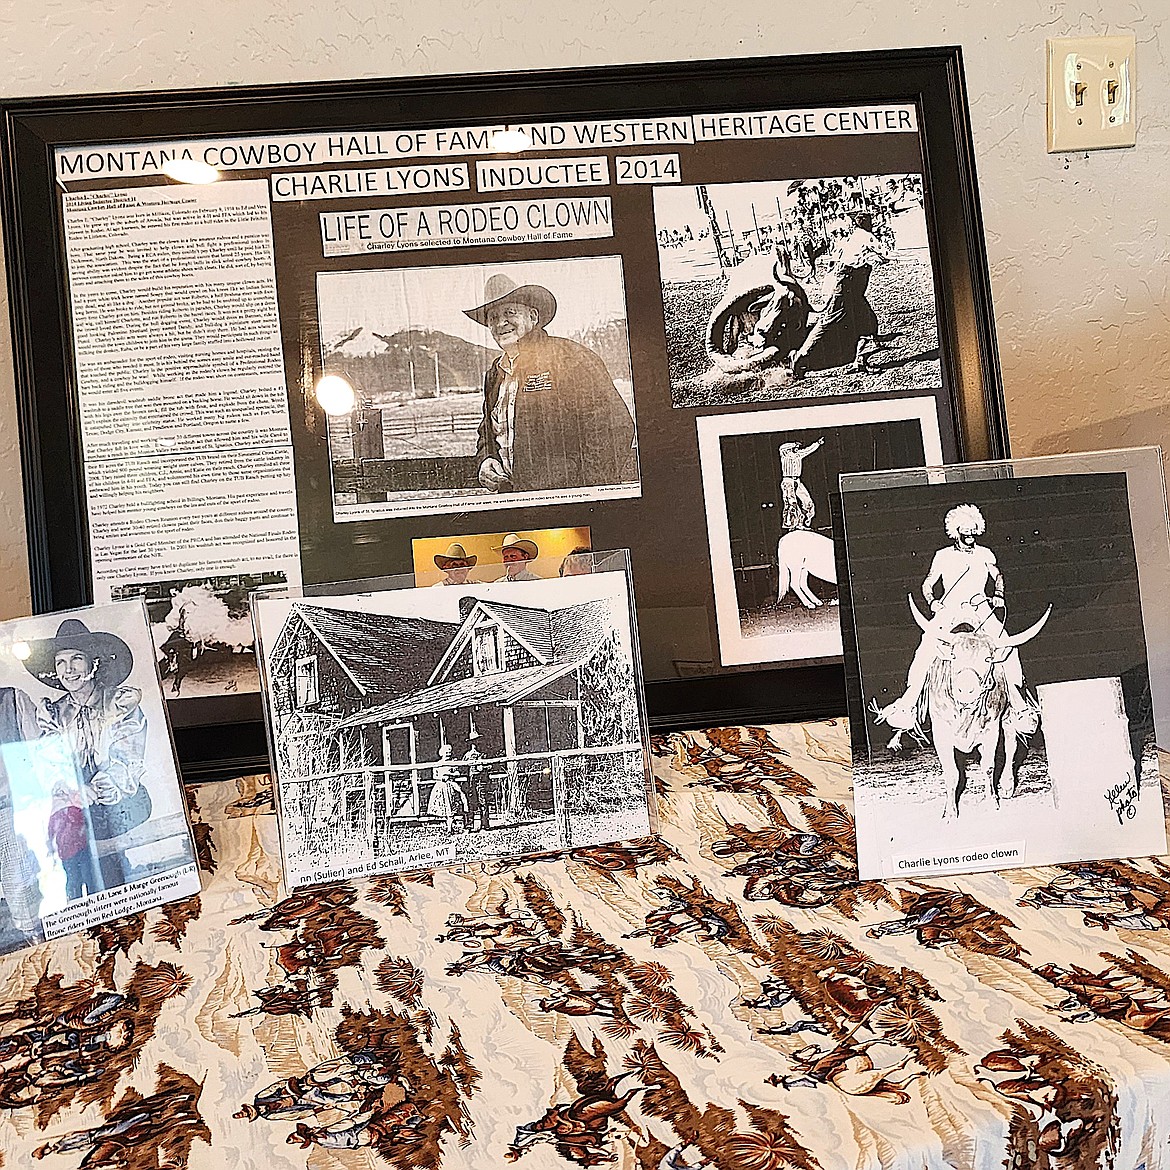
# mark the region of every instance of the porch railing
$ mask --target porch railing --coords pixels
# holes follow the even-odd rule
[[[605,771],[604,763],[643,753],[640,742],[617,745],[484,757],[471,761],[457,758],[386,765],[361,765],[308,775],[280,778],[285,800],[312,800],[322,790],[339,797],[339,816],[348,826],[351,822],[350,799],[362,798],[362,826],[367,846],[372,848],[380,826],[435,819],[426,813],[436,768],[457,782],[465,800],[464,827],[475,831],[542,821],[555,821],[559,846],[568,848],[573,839],[572,824],[575,808],[581,816],[581,806],[605,802],[601,791],[586,792],[583,786],[592,773]]]

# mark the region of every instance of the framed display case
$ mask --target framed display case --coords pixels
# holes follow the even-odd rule
[[[263,767],[265,750],[247,600],[250,589],[283,581],[296,587],[415,571],[482,537],[477,573],[486,581],[536,532],[588,530],[572,548],[630,548],[650,720],[657,729],[845,713],[828,501],[839,474],[1008,455],[960,50],[937,49],[17,101],[4,105],[4,203],[34,605],[39,611],[142,595],[153,617],[185,773],[192,778]]]

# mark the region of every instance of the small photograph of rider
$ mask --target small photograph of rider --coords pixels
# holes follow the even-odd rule
[[[185,578],[142,581],[116,586],[111,590],[114,601],[141,597],[147,605],[159,668],[170,699],[181,699],[258,692],[260,685],[255,656],[249,597],[252,590],[288,582],[284,570],[270,569]]]
[[[849,403],[722,414],[699,419],[700,457],[705,484],[721,484],[722,501],[711,491],[706,506],[725,514],[725,524],[708,519],[721,660],[725,665],[831,657],[840,654],[837,577],[829,501],[843,472],[871,471],[921,465],[939,454],[931,400],[915,405],[912,400],[905,408],[908,418],[891,418],[886,404]]]
[[[666,322],[671,389],[674,407],[710,406],[733,402],[934,388],[942,384],[936,308],[920,173],[898,173],[654,188],[654,206]]]

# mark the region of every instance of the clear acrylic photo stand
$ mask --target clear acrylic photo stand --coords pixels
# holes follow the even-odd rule
[[[1167,843],[1155,745],[1170,746],[1170,547],[1160,449],[1137,449],[841,476],[838,556],[860,871],[862,878],[917,875],[1161,854]]]
[[[194,847],[146,605],[135,599],[0,622],[0,889],[0,953],[74,933],[199,893],[200,881]]]
[[[415,588],[414,574],[299,589],[275,588],[253,592],[252,603],[287,889],[321,882],[589,847],[651,835],[656,825],[628,552],[582,553],[571,573],[533,580],[507,580]]]

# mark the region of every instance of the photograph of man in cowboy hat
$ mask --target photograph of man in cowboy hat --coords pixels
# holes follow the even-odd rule
[[[66,615],[44,615],[0,623],[0,871],[0,954],[67,932],[80,931],[114,917],[188,896],[200,889],[176,764],[170,743],[146,612],[140,603],[119,602]],[[132,892],[112,901],[90,896],[132,885]]]
[[[433,562],[443,573],[442,579],[434,583],[435,586],[463,585],[475,582],[469,572],[477,563],[478,559],[477,555],[468,553],[463,544],[458,542],[451,542],[445,553],[433,555]]]
[[[558,310],[552,291],[537,283],[520,284],[504,273],[494,273],[486,282],[481,303],[464,311],[467,317],[488,329],[502,352],[485,375],[483,411],[476,454],[478,484],[492,492],[523,492],[636,482],[638,476],[634,446],[634,420],[600,356],[571,339],[550,335],[546,330]]]
[[[641,494],[625,276],[620,255],[319,273],[317,309],[324,371],[346,378],[357,391],[364,409],[328,418],[327,425],[335,519],[493,510],[548,503],[637,497]],[[360,440],[375,419],[378,433],[372,447]],[[432,558],[445,544],[428,550],[425,571],[433,576]],[[460,542],[479,555],[481,572],[488,549]]]
[[[144,782],[147,722],[141,707],[141,690],[126,684],[135,663],[129,645],[117,634],[89,629],[84,622],[72,617],[61,622],[54,637],[31,641],[24,667],[37,680],[63,694],[43,704],[43,723],[62,737],[72,753],[76,779],[95,840],[109,842],[100,859],[100,883],[107,887],[123,884],[129,877],[126,860],[117,840],[150,818],[152,801]]]
[[[494,551],[500,551],[505,568],[505,576],[499,579],[512,582],[541,580],[539,576],[531,571],[528,566],[529,562],[537,559],[539,555],[539,547],[533,540],[522,538],[517,533],[508,533],[500,546],[493,546]]]

